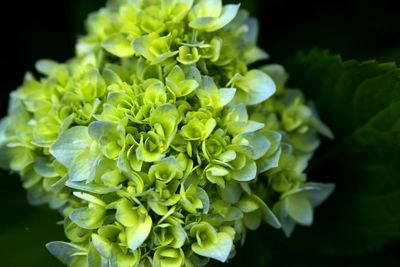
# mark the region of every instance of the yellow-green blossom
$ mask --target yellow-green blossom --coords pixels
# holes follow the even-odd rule
[[[288,75],[280,65],[269,65],[259,69],[249,69],[249,64],[267,58],[267,54],[256,46],[258,23],[236,4],[223,5],[220,0],[113,0],[104,8],[90,15],[87,21],[87,34],[78,40],[75,57],[63,64],[47,60],[39,61],[36,68],[43,75],[37,80],[27,73],[23,85],[11,94],[9,112],[0,125],[0,165],[20,174],[31,204],[48,204],[63,214],[65,233],[70,242],[50,242],[48,250],[68,266],[107,266],[114,267],[137,266],[204,266],[211,259],[223,262],[234,256],[236,241],[244,241],[247,230],[256,230],[263,220],[274,228],[282,228],[289,236],[295,224],[308,225],[312,223],[313,209],[328,197],[334,185],[307,182],[304,171],[310,158],[319,144],[318,133],[332,138],[332,133],[318,118],[312,105],[306,104],[301,91],[284,87]]]

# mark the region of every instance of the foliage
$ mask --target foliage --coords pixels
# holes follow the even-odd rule
[[[400,81],[399,77],[400,71],[394,63],[379,64],[374,61],[361,62],[353,61],[343,61],[337,56],[333,56],[325,51],[314,50],[307,54],[300,53],[287,62],[291,75],[291,81],[305,89],[306,95],[314,100],[319,109],[320,114],[335,131],[336,139],[332,142],[326,143],[315,160],[310,171],[311,177],[323,176],[337,184],[338,192],[329,202],[326,209],[330,212],[321,211],[321,219],[316,227],[312,229],[313,234],[306,236],[314,239],[304,249],[332,255],[354,255],[376,250],[400,237],[399,224],[400,218],[396,208],[399,201],[400,172],[399,143],[400,129],[399,119]],[[298,235],[298,240],[306,237]]]

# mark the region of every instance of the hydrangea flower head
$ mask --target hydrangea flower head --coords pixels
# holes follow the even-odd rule
[[[106,7],[90,15],[87,22],[87,35],[79,39],[75,57],[64,64],[42,59],[36,66],[42,76],[39,80],[27,73],[23,85],[11,94],[8,116],[2,120],[0,128],[1,166],[20,174],[31,204],[47,203],[63,215],[65,233],[70,242],[52,242],[47,245],[49,251],[68,266],[109,266],[114,267],[137,266],[205,266],[210,259],[225,262],[235,254],[235,245],[244,241],[247,231],[257,229],[263,221],[275,228],[282,228],[288,236],[296,224],[311,225],[313,216],[313,208],[326,199],[333,189],[333,185],[306,182],[304,171],[311,156],[319,144],[318,133],[331,137],[331,132],[317,117],[313,107],[307,104],[299,90],[285,88],[287,75],[280,65],[269,65],[259,69],[249,69],[249,64],[267,58],[267,54],[256,46],[257,22],[235,4],[224,5],[218,0],[120,0],[110,2]]]

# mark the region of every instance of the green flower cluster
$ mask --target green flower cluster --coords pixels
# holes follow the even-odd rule
[[[27,73],[23,86],[11,94],[9,115],[0,122],[0,165],[20,174],[31,204],[49,203],[50,207],[59,210],[64,217],[65,234],[71,242],[50,242],[47,249],[68,266],[163,266],[205,266],[210,258],[223,262],[235,255],[234,242],[244,242],[247,230],[256,230],[263,220],[275,228],[282,228],[288,236],[296,224],[311,225],[313,216],[313,208],[326,199],[333,189],[333,184],[307,183],[304,171],[311,156],[319,144],[318,133],[331,137],[330,130],[319,121],[311,105],[307,105],[300,91],[285,89],[286,73],[280,65],[269,65],[259,69],[248,69],[248,64],[267,58],[267,54],[256,46],[257,22],[237,5],[224,5],[218,0],[121,0],[110,2],[108,6],[90,16],[87,23],[88,33],[78,41],[76,57],[64,64],[44,60],[37,62],[37,69],[43,76],[39,81]]]

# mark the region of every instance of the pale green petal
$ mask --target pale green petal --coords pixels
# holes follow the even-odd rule
[[[41,59],[43,60],[38,60],[35,65],[36,70],[40,73],[46,75],[51,76],[54,71],[58,68],[60,64],[57,62],[52,60],[46,59]]]
[[[94,204],[89,204],[89,206],[87,207],[80,208],[76,209],[71,213],[70,218],[71,220],[79,226],[85,229],[96,229],[100,227],[103,223],[105,214],[105,210],[104,207]]]
[[[262,157],[256,161],[257,165],[258,173],[261,173],[273,168],[278,167],[279,162],[282,151],[281,146],[282,134],[274,131],[263,131],[263,135],[269,140],[269,144],[270,144],[268,151]]]
[[[71,181],[70,180],[66,182],[65,185],[73,189],[79,190],[91,193],[98,194],[106,194],[114,192],[119,190],[120,188],[121,190],[121,186],[111,187],[103,185],[97,184],[93,184],[95,183],[90,184],[79,182],[77,182]]]
[[[184,19],[192,7],[194,0],[165,0],[161,2],[161,3],[164,13],[168,14],[171,20],[175,22],[178,22]]]
[[[210,16],[200,17],[196,19],[191,21],[189,25],[192,28],[198,30],[202,30],[208,32],[213,32],[218,30],[222,28],[234,19],[239,9],[240,5],[240,4],[235,5],[231,4],[230,4],[223,6],[221,14],[219,17],[214,17]]]
[[[255,69],[256,70],[251,70],[244,75],[246,76],[239,77],[234,81],[234,85],[239,89],[246,93],[246,99],[239,99],[240,95],[237,96],[235,101],[240,102],[245,101],[249,105],[254,105],[262,102],[269,98],[274,94],[276,89],[275,84],[269,76],[263,72],[259,70]]]
[[[256,195],[251,195],[252,199],[257,203],[261,211],[261,213],[263,220],[273,227],[277,229],[281,228],[281,224],[277,217],[275,215],[263,200],[261,199]]]
[[[228,258],[233,247],[233,242],[231,237],[228,233],[221,232],[217,234],[217,242],[201,246],[197,243],[192,244],[192,250],[197,254],[202,256],[211,258],[217,260],[221,262],[225,262]]]
[[[170,104],[164,104],[157,107],[150,115],[149,121],[151,125],[153,125],[157,134],[169,144],[171,140],[174,136],[177,130],[177,126],[180,121],[180,117],[179,113],[177,109],[174,105]]]
[[[247,228],[254,231],[254,230],[258,229],[261,224],[262,220],[261,219],[261,214],[260,210],[258,210],[250,213],[246,213],[244,216],[243,221]]]
[[[120,248],[116,245],[114,244],[111,251],[111,254],[109,262],[110,267],[130,267],[134,266],[138,263],[140,258],[140,254],[139,250],[137,250],[132,254],[132,253],[128,251],[127,253],[122,252]]]
[[[335,189],[335,185],[334,184],[316,183],[312,182],[308,182],[300,186],[300,189],[305,190],[301,193],[304,194],[311,204],[313,208],[318,206],[327,199],[334,190]]]
[[[224,162],[229,162],[235,159],[236,159],[236,152],[231,150],[229,150],[224,152],[217,158],[220,160]]]
[[[102,256],[106,258],[110,258],[112,246],[110,241],[103,237],[97,234],[92,234],[91,239],[92,237],[92,243],[96,249],[100,254]]]
[[[196,196],[202,203],[202,209],[203,213],[207,214],[209,210],[210,202],[209,197],[206,191],[200,187],[197,187],[196,190]]]
[[[94,244],[90,244],[89,247],[87,255],[87,263],[88,267],[95,267],[100,266],[105,267],[103,263],[102,265],[102,257],[93,245]]]
[[[252,151],[252,157],[255,161],[256,160],[262,157],[269,149],[271,145],[268,139],[261,134],[252,132],[254,133],[247,133],[237,137],[234,139],[240,139],[244,142],[245,140],[244,145],[250,146]],[[235,143],[235,140],[231,142]]]
[[[286,72],[283,66],[278,64],[271,64],[261,67],[261,70],[268,74],[274,81],[275,83],[277,88],[277,92],[281,92],[284,88],[285,84],[289,77],[289,76]]]
[[[150,52],[150,48],[154,40],[155,40],[160,37],[159,36],[159,35],[155,33],[154,33],[147,35],[136,38],[133,42],[132,45],[135,51],[144,57],[149,60],[152,60],[156,57]]]
[[[122,199],[118,202],[117,207],[117,209],[115,217],[121,224],[127,227],[129,227],[134,226],[137,222],[139,215],[138,217],[137,211],[133,209],[133,205],[126,199]]]
[[[281,154],[282,150],[281,148],[278,148],[272,155],[263,157],[257,161],[257,167],[258,173],[262,173],[271,169],[278,167]]]
[[[34,167],[35,172],[41,176],[49,178],[58,176],[58,174],[52,162],[49,162],[48,159],[44,158],[38,158],[35,160]]]
[[[196,213],[198,209],[202,209],[203,214],[204,213],[208,213],[209,208],[210,206],[210,202],[209,197],[206,191],[200,187],[196,187],[192,185],[190,185],[185,192],[182,186],[181,189],[181,193],[180,191],[181,196],[180,203],[183,207],[184,209],[190,213]]]
[[[231,182],[227,182],[224,189],[221,189],[220,195],[223,200],[231,204],[234,204],[238,202],[241,196],[241,190],[239,184],[233,181]]]
[[[166,83],[169,89],[172,90],[177,97],[180,97],[188,95],[198,88],[199,84],[195,79],[185,79],[185,74],[181,68],[177,65],[171,70],[166,79]]]
[[[183,252],[179,249],[175,249],[166,247],[164,248],[158,248],[154,254],[153,265],[155,267],[179,267],[183,266],[184,262],[184,256]]]
[[[274,205],[273,210],[274,213],[277,217],[282,227],[282,229],[287,237],[290,237],[293,231],[295,226],[295,222],[289,217],[288,212],[288,202],[286,198],[280,200]]]
[[[88,149],[91,144],[92,140],[89,135],[87,127],[81,126],[77,126],[68,130],[62,134],[50,148],[50,153],[61,163],[66,167],[70,167],[73,165],[73,161],[76,159],[79,154]]]
[[[92,151],[86,150],[85,150],[75,158],[72,162],[70,169],[68,173],[69,177],[70,180],[75,182],[86,181],[84,180],[90,181],[93,179],[101,159],[100,155],[97,155],[97,153]]]
[[[78,245],[70,243],[59,241],[55,241],[46,244],[46,247],[51,254],[56,257],[63,263],[67,265],[68,265],[72,262],[73,256],[74,254],[86,252],[86,249]]]
[[[257,168],[256,164],[254,160],[249,160],[245,163],[247,164],[242,168],[241,169],[232,171],[232,179],[236,180],[237,181],[244,182],[253,180],[256,177],[257,173]]]
[[[217,165],[213,165],[215,166],[211,166],[207,168],[206,167],[206,171],[210,173],[211,175],[216,176],[225,176],[229,174],[229,171],[225,168],[221,166]]]
[[[237,135],[241,134],[250,133],[257,131],[264,128],[265,125],[262,123],[254,121],[236,121],[228,124],[228,131],[233,135]]]
[[[237,207],[239,207],[243,212],[248,213],[255,211],[258,209],[259,209],[259,203],[256,202],[253,198],[249,196],[245,196],[237,203]]]
[[[196,63],[201,57],[197,48],[196,47],[183,46],[179,47],[179,55],[176,60],[185,65],[191,65]]]
[[[152,220],[150,216],[146,215],[145,217],[140,219],[134,226],[126,228],[127,243],[129,248],[133,250],[135,250],[142,245],[149,235],[152,228]]]
[[[105,207],[106,205],[102,200],[90,194],[83,192],[73,192],[73,195],[78,198],[85,201],[101,206]]]
[[[101,151],[107,158],[112,159],[116,159],[119,155],[121,151],[125,144],[125,129],[119,124],[113,122],[105,121],[97,121],[90,124],[88,128],[89,134],[91,138],[97,142]]]
[[[172,225],[173,229],[172,229],[174,237],[174,241],[170,245],[174,248],[181,248],[184,244],[187,238],[187,236],[186,232],[181,224],[177,222],[173,222]]]
[[[222,0],[199,0],[193,8],[189,17],[196,18],[205,16],[216,17],[220,16],[220,15],[222,11]]]
[[[311,225],[313,220],[313,209],[308,199],[300,193],[295,193],[295,194],[288,196],[288,213],[291,218],[298,223],[304,225]]]
[[[109,38],[102,42],[102,46],[105,50],[114,55],[120,57],[129,57],[134,55],[134,51],[132,47],[130,42],[121,34],[114,34],[109,37]]]
[[[232,88],[221,88],[223,89],[219,89],[219,96],[220,94],[219,101],[221,103],[219,103],[221,107],[224,106],[225,106],[231,102],[235,95],[236,91],[236,89]]]

